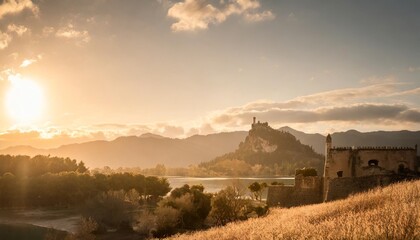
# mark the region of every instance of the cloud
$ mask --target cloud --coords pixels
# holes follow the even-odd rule
[[[40,54],[34,59],[24,59],[19,67],[23,68],[27,67],[32,64],[37,62],[37,61],[42,59],[42,55]]]
[[[106,140],[105,136],[102,132],[98,131],[90,132],[74,130],[71,131],[67,130],[60,130],[56,128],[49,128],[42,130],[31,130],[27,131],[15,130],[10,130],[0,133],[0,148],[3,149],[12,146],[22,145],[26,145],[39,148],[52,148],[67,144],[79,143],[88,141],[99,140]]]
[[[244,15],[245,19],[249,22],[258,22],[272,20],[276,17],[275,16],[271,11],[265,11],[261,13],[247,13]]]
[[[20,67],[23,68],[28,66],[37,61],[34,59],[26,59],[21,63]]]
[[[265,121],[267,121],[273,124],[298,123],[310,123],[332,121],[356,122],[371,121],[383,121],[387,120],[420,123],[420,112],[414,109],[410,109],[404,105],[370,104],[354,104],[356,105],[325,108],[309,109],[267,109],[263,111],[244,111],[233,113],[226,113],[218,115],[213,118],[213,122],[216,124],[220,124],[234,127],[235,126],[248,125],[254,116]]]
[[[271,20],[275,18],[274,14],[270,11],[256,12],[260,8],[260,4],[258,0],[233,0],[226,3],[222,0],[218,5],[212,4],[207,0],[185,0],[174,4],[168,9],[168,16],[177,20],[177,22],[172,24],[171,28],[173,32],[202,30],[207,29],[210,24],[218,24],[224,22],[230,15],[242,15],[245,20],[249,22],[258,22],[267,20]]]
[[[376,84],[358,88],[350,88],[340,89],[313,94],[295,98],[294,101],[316,104],[323,103],[328,103],[340,101],[346,101],[350,100],[377,97],[383,97],[392,95],[396,91],[397,87],[402,84],[400,83],[388,82],[390,83]]]
[[[51,27],[47,26],[43,28],[42,31],[43,36],[47,36],[45,37],[49,36],[55,32],[55,31],[54,27]]]
[[[183,127],[170,125],[163,124],[155,133],[157,133],[164,136],[169,137],[176,138],[174,137],[179,137],[184,135],[184,131]]]
[[[8,47],[8,46],[12,40],[12,36],[10,34],[3,32],[0,31],[0,50],[2,50]]]
[[[75,40],[80,44],[81,43],[88,43],[91,39],[88,31],[86,30],[76,30],[72,24],[69,24],[65,27],[61,28],[56,31],[55,35],[60,38]],[[43,29],[47,31],[47,32],[52,29]]]
[[[391,95],[393,96],[405,96],[416,95],[420,95],[420,88],[414,88],[416,89],[412,89],[404,91],[398,92]]]
[[[314,94],[299,97],[283,102],[275,102],[267,100],[261,100],[248,103],[240,107],[227,109],[225,112],[235,112],[239,110],[254,111],[262,111],[266,109],[291,109],[307,107],[312,105],[329,104],[340,102],[350,101],[358,99],[364,99],[382,97],[387,97],[396,95],[397,86],[402,85],[399,83],[386,83],[382,84],[378,84],[357,88],[348,88],[322,92]],[[408,94],[415,90],[409,90],[411,91],[399,92],[401,94]]]
[[[22,25],[9,24],[7,28],[8,32],[15,32],[18,36],[22,36],[24,33],[29,32],[28,28]]]
[[[11,42],[13,38],[11,34],[11,33],[15,32],[18,36],[22,36],[24,33],[30,31],[25,26],[21,25],[10,24],[7,28],[7,32],[1,32],[0,30],[0,50],[2,50],[8,47]]]
[[[420,88],[416,88],[399,92],[397,87],[402,83],[385,83],[383,84],[376,84],[364,87],[333,90],[295,98],[291,100],[283,102],[275,102],[264,100],[249,103],[239,107],[230,108],[210,114],[211,122],[220,126],[237,127],[248,125],[254,116],[262,120],[275,124],[308,123],[337,121],[342,122],[367,122],[365,123],[379,122],[391,124],[396,124],[401,122],[419,124],[420,122],[420,111],[405,104],[388,104],[370,103],[362,102],[367,99],[386,98],[390,100],[394,97],[417,95],[420,93]]]
[[[38,6],[34,4],[31,0],[4,0],[2,4],[0,4],[0,19],[9,14],[17,14],[21,12],[26,9],[30,10],[35,16],[38,16],[39,10]]]

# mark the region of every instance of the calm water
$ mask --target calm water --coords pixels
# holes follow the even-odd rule
[[[200,184],[204,186],[206,192],[215,193],[228,186],[233,186],[231,185],[239,186],[245,189],[254,182],[258,182],[260,183],[264,182],[269,184],[275,181],[287,185],[294,185],[294,177],[260,178],[220,178],[214,177],[206,178],[190,177],[186,177],[166,176],[172,188],[176,188],[185,185],[183,184],[196,185]],[[266,196],[266,192],[263,193],[263,198],[267,197]]]

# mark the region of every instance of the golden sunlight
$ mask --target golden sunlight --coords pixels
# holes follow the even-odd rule
[[[40,118],[42,114],[44,106],[44,94],[40,86],[36,82],[21,78],[20,74],[13,76],[9,76],[9,78],[11,85],[6,95],[5,103],[8,115],[15,121],[15,124],[22,125],[32,124],[32,123]]]

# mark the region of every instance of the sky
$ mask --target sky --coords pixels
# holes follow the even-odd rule
[[[323,134],[354,129],[361,131],[396,130],[420,130],[420,1],[410,0],[356,1],[270,0],[89,0],[2,0],[0,6],[0,116],[0,147],[25,144],[43,147],[100,139],[110,140],[119,136],[138,135],[149,132],[169,137],[186,137],[196,134],[207,134],[224,131],[249,130],[253,116],[275,128],[287,125],[301,131]]]

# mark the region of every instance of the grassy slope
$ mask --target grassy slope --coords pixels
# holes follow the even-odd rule
[[[232,223],[222,227],[194,233],[176,236],[172,239],[210,239],[214,240],[219,239],[420,239],[420,180],[418,181],[402,183],[356,195],[343,200],[320,204],[286,209],[276,208],[272,209],[269,215],[263,218],[249,220],[244,222]]]

